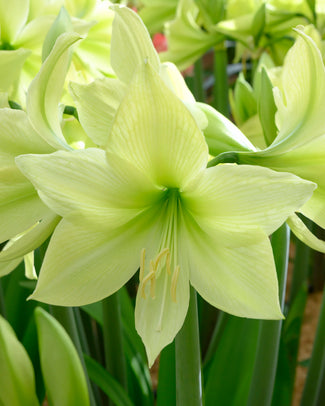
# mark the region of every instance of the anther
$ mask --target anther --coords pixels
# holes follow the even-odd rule
[[[180,271],[180,267],[181,266],[177,265],[174,271],[172,278],[170,292],[171,290],[171,295],[172,301],[176,303],[177,302],[176,295],[177,284],[179,276]]]

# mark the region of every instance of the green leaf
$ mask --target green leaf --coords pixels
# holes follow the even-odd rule
[[[325,348],[324,344],[325,340],[325,295],[323,291],[322,303],[313,347],[312,354],[308,368],[308,372],[302,397],[301,402],[301,406],[318,406],[323,404],[325,399],[324,388],[325,360]]]
[[[35,406],[39,405],[35,391],[35,381],[33,367],[31,362],[22,344],[18,341],[12,328],[8,322],[0,315],[0,372],[1,380],[0,403],[2,405],[7,406]]]
[[[225,314],[226,320],[225,328],[222,333],[219,339],[216,351],[211,360],[204,369],[205,384],[205,402],[206,406],[241,406],[245,404],[248,396],[250,380],[252,375],[255,356],[258,333],[259,321],[236,317]]]
[[[15,331],[19,340],[24,336],[26,329],[31,318],[35,307],[35,302],[27,301],[27,298],[31,292],[35,284],[34,282],[26,279],[24,265],[22,262],[11,274],[2,278],[4,288],[6,309],[6,317],[9,322]]]
[[[275,116],[277,109],[274,101],[273,92],[273,88],[272,84],[264,67],[263,66],[261,70],[260,83],[260,88],[258,104],[258,111],[264,134],[265,142],[268,147],[273,142],[276,137],[278,131],[275,122]]]
[[[141,357],[144,364],[146,364],[147,358],[146,360],[146,355],[142,341],[135,329],[134,305],[132,303],[127,290],[124,286],[120,290],[121,312],[122,316],[124,333],[130,342],[132,346],[134,353],[138,353]]]
[[[280,345],[278,363],[275,383],[272,401],[272,406],[286,406],[291,404],[293,393],[294,383],[297,363],[297,359],[300,337],[300,333],[308,292],[306,284],[304,284],[300,289],[291,306],[290,307],[287,317],[283,324]]]
[[[278,357],[282,325],[282,320],[273,321],[265,320],[261,320],[259,328],[259,332],[256,353],[256,357],[248,399],[247,406],[259,406],[262,404],[266,406],[271,405],[274,388],[276,370]],[[278,278],[280,302],[282,311],[284,310],[285,289],[287,278],[288,261],[289,257],[290,231],[287,225],[283,224],[280,228],[273,233],[271,240],[275,264]]]
[[[89,405],[89,401],[87,385],[82,366],[77,353],[67,333],[59,323],[43,309],[39,307],[35,309],[35,314],[39,344],[41,365],[44,378],[47,396],[50,406],[85,406]]]
[[[104,369],[101,365],[89,356],[85,355],[85,361],[87,370],[90,378],[94,383],[100,387],[105,394],[107,394],[111,401],[115,404],[121,406],[134,406],[127,394],[119,383],[110,375],[108,371]]]
[[[166,406],[164,405],[172,406],[176,406],[176,386],[175,351],[175,343],[174,341],[164,348],[160,355],[159,364],[158,386],[157,391],[157,406]]]

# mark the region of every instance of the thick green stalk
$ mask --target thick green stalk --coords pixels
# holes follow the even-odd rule
[[[77,327],[72,307],[50,306],[51,313],[60,323],[63,326],[70,337],[76,349],[82,364],[84,370],[88,388],[90,401],[90,406],[96,406],[96,404],[93,392],[86,368],[82,349],[80,341]]]
[[[259,335],[258,339],[255,364],[251,383],[247,406],[267,406],[271,405],[278,359],[278,354],[282,323],[282,320],[276,321],[268,321],[260,321]],[[280,303],[283,311],[289,251],[290,233],[288,226],[284,223],[272,236],[272,246],[277,272],[279,284]]]
[[[127,391],[127,387],[126,364],[122,341],[123,334],[122,329],[121,311],[120,307],[119,292],[116,293],[102,300],[103,316],[103,330],[104,340],[105,358],[106,368],[111,374],[122,386]]]
[[[176,371],[176,404],[179,406],[202,406],[202,392],[201,369],[201,360],[199,338],[197,303],[196,292],[191,286],[189,309],[183,325],[175,339]]]
[[[157,395],[157,406],[174,406],[176,403],[176,386],[175,363],[175,341],[174,341],[162,350],[160,355],[159,368],[158,382]]]
[[[195,99],[199,102],[205,102],[205,94],[203,84],[203,74],[202,59],[200,59],[194,63],[194,82],[193,91]]]
[[[221,338],[223,332],[226,326],[229,317],[230,316],[225,313],[220,310],[219,309],[218,317],[208,348],[204,357],[204,365],[208,363],[211,359],[215,353]]]
[[[217,323],[218,314],[218,310],[207,302],[202,298],[198,297],[198,302],[199,324],[200,340],[200,344],[202,359],[205,359],[205,355],[210,345],[211,339],[214,333],[215,327]]]
[[[4,294],[2,284],[1,278],[0,280],[0,315],[6,318],[6,307],[5,303]]]
[[[81,347],[84,354],[86,354],[90,357],[90,352],[88,343],[83,323],[81,318],[80,309],[76,307],[73,310],[75,320],[79,338]]]
[[[290,290],[289,304],[291,305],[302,286],[306,281],[308,277],[309,271],[309,265],[311,254],[311,248],[298,239],[297,239],[296,243],[295,258],[292,278]],[[310,230],[312,226],[311,220],[307,220],[306,224]]]
[[[227,51],[224,46],[220,48],[220,45],[214,49],[214,76],[213,101],[213,106],[221,113],[225,116],[229,118],[229,111],[228,92],[229,88],[228,84],[227,67],[228,62],[227,57]]]
[[[325,404],[325,391],[324,389],[325,383],[324,379],[325,375],[325,295],[323,292],[323,297],[319,320],[314,343],[312,355],[308,369],[308,373],[301,401],[301,406],[319,406]]]

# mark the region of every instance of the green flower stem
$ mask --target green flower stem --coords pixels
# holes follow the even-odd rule
[[[282,320],[276,321],[268,321],[260,321],[259,335],[258,339],[255,364],[251,383],[247,406],[267,406],[271,405],[277,365],[278,359],[278,354],[281,331],[282,324]],[[283,310],[289,252],[290,232],[288,226],[284,223],[272,236],[272,245],[279,283],[279,291],[281,307]]]
[[[50,305],[50,309],[51,313],[60,323],[63,326],[70,337],[76,349],[82,364],[87,382],[88,389],[89,393],[90,405],[92,406],[96,406],[96,404],[93,392],[91,385],[86,368],[82,349],[80,341],[77,327],[76,322],[74,316],[73,309],[69,307],[55,306]]]
[[[218,310],[203,299],[198,298],[199,325],[200,337],[200,343],[202,359],[205,359],[205,355],[209,347],[211,339],[215,329],[217,322],[218,314]]]
[[[306,282],[309,272],[309,265],[311,254],[311,248],[298,239],[297,238],[296,245],[294,266],[291,285],[290,290],[289,304],[291,305],[294,301],[297,294],[300,290],[302,285]],[[312,220],[307,220],[306,225],[310,230],[312,226]]]
[[[106,368],[125,390],[127,389],[126,362],[123,350],[122,337],[123,337],[122,330],[122,325],[120,305],[119,292],[116,293],[102,300],[103,316],[103,330],[104,340],[105,358]]]
[[[2,285],[2,282],[0,278],[0,315],[2,315],[5,319],[6,317],[6,308],[5,304],[4,293]]]
[[[176,402],[178,406],[202,406],[201,361],[198,323],[197,300],[195,291],[191,286],[189,309],[183,325],[175,339],[176,371]]]
[[[228,86],[227,67],[228,62],[227,57],[227,51],[225,47],[220,48],[220,45],[214,49],[214,79],[215,79],[213,91],[213,106],[221,113],[225,116],[229,117]]]
[[[157,406],[165,406],[167,405],[172,406],[176,404],[176,389],[175,350],[175,341],[174,341],[162,350],[160,355],[159,368],[158,382],[157,395]]]
[[[218,314],[218,318],[211,338],[208,348],[204,357],[204,366],[208,363],[215,353],[219,343],[220,339],[225,328],[229,317],[228,315],[220,310],[219,310]]]
[[[301,401],[301,406],[319,406],[325,404],[325,392],[324,388],[325,368],[325,296],[323,292],[323,297],[318,324],[313,349],[312,355],[308,369],[308,373]]]
[[[195,99],[199,102],[205,102],[205,94],[203,84],[203,74],[202,59],[200,59],[194,63],[194,82],[193,91]]]
[[[90,356],[90,352],[88,343],[83,323],[81,318],[80,309],[76,307],[73,310],[74,316],[76,323],[78,334],[80,341],[81,346],[83,353],[88,354],[86,355]]]

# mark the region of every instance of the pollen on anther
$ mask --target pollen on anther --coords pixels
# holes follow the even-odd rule
[[[172,278],[170,291],[171,295],[172,301],[176,303],[177,301],[176,294],[177,284],[179,276],[180,271],[180,267],[181,266],[177,265],[174,271]]]

